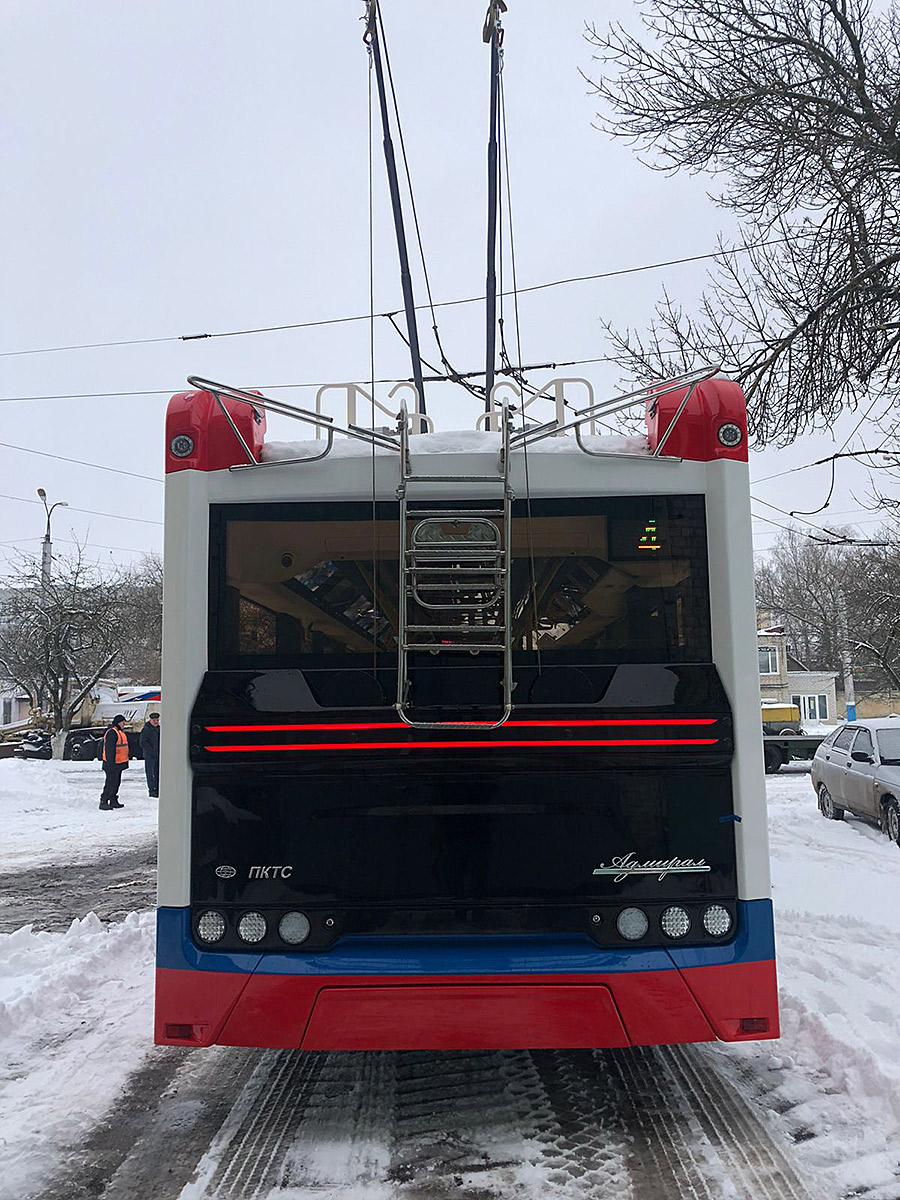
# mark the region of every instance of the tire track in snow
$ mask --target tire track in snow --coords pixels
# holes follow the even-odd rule
[[[233,1110],[181,1195],[181,1200],[261,1200],[283,1194],[291,1200],[341,1200],[358,1195],[371,1200],[749,1200],[816,1200],[773,1135],[747,1101],[721,1078],[707,1052],[693,1047],[606,1051],[308,1054],[284,1051],[264,1053]]]
[[[749,1200],[821,1200],[819,1189],[811,1191],[751,1106],[719,1076],[708,1060],[696,1048],[672,1047],[659,1054],[665,1059],[676,1084],[689,1101],[692,1113],[700,1123],[706,1137],[725,1167],[727,1178],[741,1183]]]

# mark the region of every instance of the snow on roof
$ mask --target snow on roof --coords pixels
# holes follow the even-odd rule
[[[494,432],[465,430],[412,435],[409,440],[411,454],[500,453],[500,434]],[[641,455],[650,456],[647,436],[615,435],[583,435],[585,446],[596,453]],[[266,441],[262,449],[262,461],[269,462],[297,458],[313,458],[322,453],[326,444],[324,439],[293,442]],[[528,454],[564,453],[582,454],[573,435],[549,437],[528,447]],[[372,447],[368,443],[338,436],[328,457],[366,457],[372,455]],[[377,454],[386,454],[395,452],[376,448]]]

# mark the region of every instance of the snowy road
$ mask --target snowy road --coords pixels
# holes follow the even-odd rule
[[[218,1048],[204,1053],[149,1047],[152,929],[149,913],[104,923],[87,916],[62,933],[22,930],[0,936],[0,1198],[72,1200],[79,1197],[244,1200],[555,1200],[614,1197],[618,1200],[752,1200],[855,1197],[900,1200],[900,1051],[896,1017],[900,982],[900,849],[860,822],[827,823],[818,815],[807,775],[797,773],[768,778],[784,1035],[781,1042],[608,1052],[310,1054]],[[120,838],[114,855],[96,850],[94,880],[76,871],[63,897],[24,878],[18,914],[54,895],[51,928],[60,928],[66,904],[115,884],[131,862],[147,871],[146,832],[138,819],[115,830],[91,824],[92,836]],[[59,867],[60,839],[54,836],[41,866],[40,837],[19,833],[27,877]],[[10,782],[17,795],[39,793],[39,774],[4,776],[0,763],[0,812]],[[84,861],[84,839],[67,853]],[[64,779],[57,772],[49,781],[62,795]]]

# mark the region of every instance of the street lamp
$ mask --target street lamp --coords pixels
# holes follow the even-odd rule
[[[52,554],[51,531],[51,515],[56,507],[68,507],[67,502],[56,502],[48,508],[46,493],[43,488],[37,488],[37,494],[43,503],[47,518],[46,529],[42,547],[41,579],[43,588],[48,586],[50,581]]]

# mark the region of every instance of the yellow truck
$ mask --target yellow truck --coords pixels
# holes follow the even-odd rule
[[[761,709],[765,771],[770,774],[778,772],[785,763],[791,760],[811,760],[826,734],[811,735],[804,733],[800,721],[800,710],[796,705],[762,701]]]

